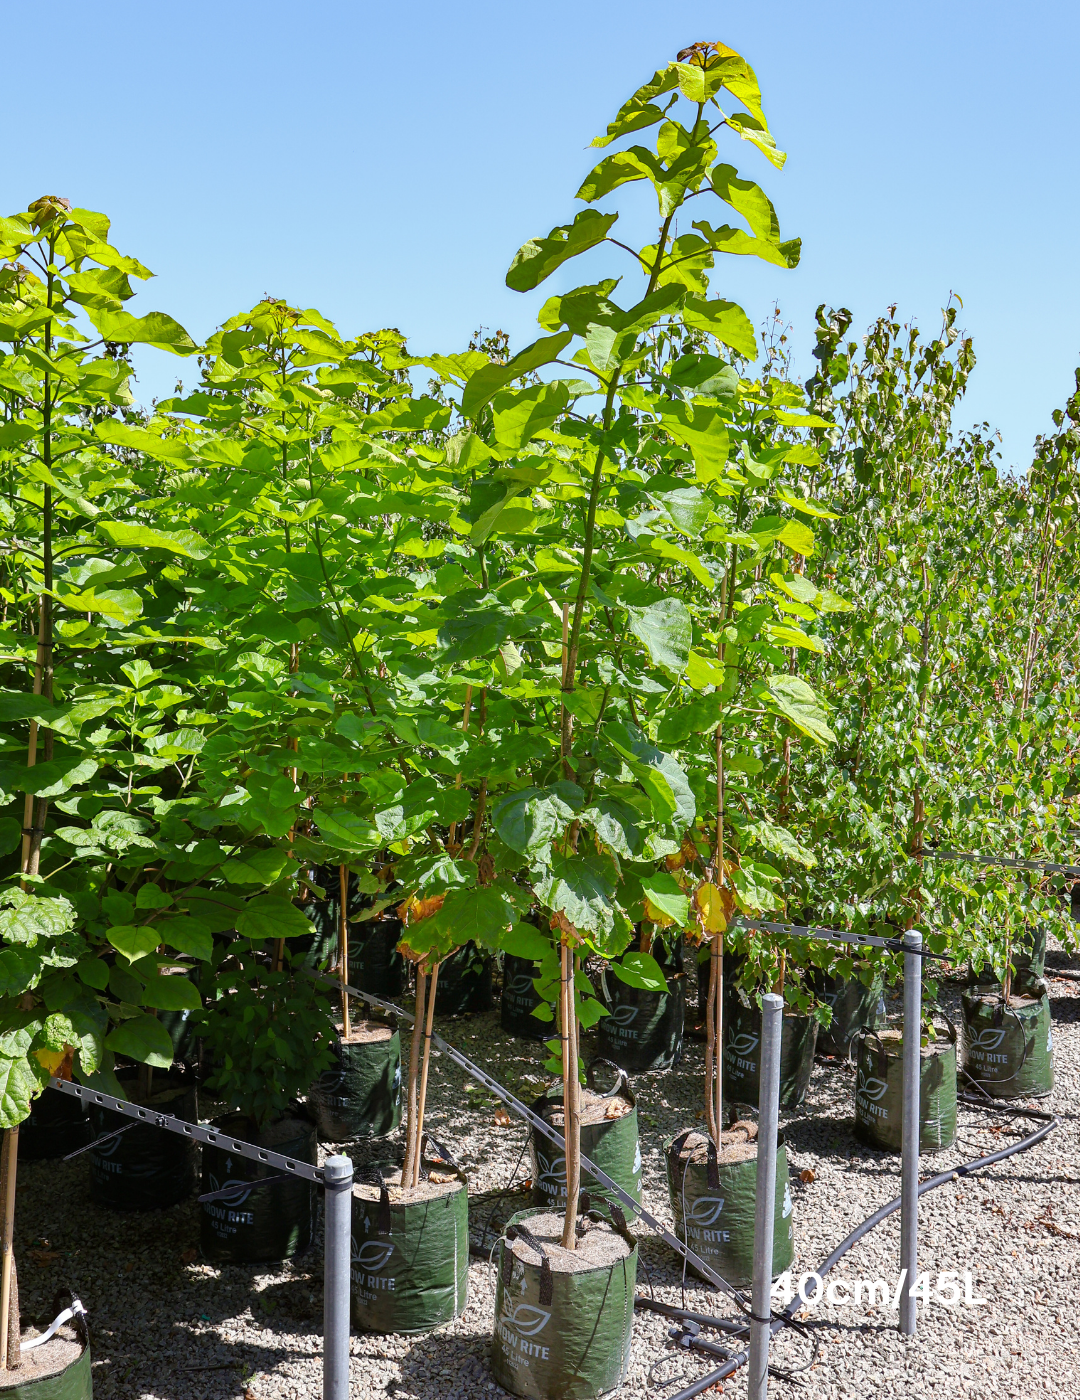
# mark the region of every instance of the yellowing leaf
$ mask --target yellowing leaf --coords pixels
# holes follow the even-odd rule
[[[727,913],[722,892],[710,882],[705,882],[698,887],[694,895],[694,901],[705,931],[711,934],[722,933],[726,931],[728,924]]]

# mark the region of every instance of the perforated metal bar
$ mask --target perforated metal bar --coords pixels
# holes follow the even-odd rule
[[[151,1110],[69,1081],[53,1078],[50,1082],[52,1087],[86,1103],[95,1105],[180,1135],[203,1144],[221,1148],[241,1157],[258,1162],[320,1185],[324,1185],[324,1173],[322,1169],[269,1150],[247,1143],[228,1134]]]
[[[909,952],[901,937],[889,938],[812,926],[752,920],[737,914],[732,921],[732,927],[740,925],[751,930],[773,932],[789,936],[809,937],[826,941],[839,941],[853,944],[879,947],[896,952]],[[948,956],[921,949],[919,956],[949,962]]]

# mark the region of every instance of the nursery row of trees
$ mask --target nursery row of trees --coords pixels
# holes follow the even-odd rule
[[[289,942],[308,933],[318,870],[351,871],[374,906],[403,909],[406,954],[419,965],[418,1015],[440,960],[468,941],[542,960],[542,990],[568,1024],[592,1025],[604,1013],[580,964],[598,953],[631,985],[660,986],[654,938],[738,948],[748,985],[773,984],[807,1010],[812,965],[851,975],[847,951],[733,926],[736,913],[877,932],[923,927],[932,948],[1005,966],[1014,941],[1034,919],[1066,934],[1059,888],[1038,875],[929,858],[934,848],[1065,859],[1076,856],[1078,392],[1056,417],[1024,478],[1000,473],[991,432],[954,430],[974,354],[950,306],[934,339],[887,314],[856,339],[846,310],[819,311],[813,378],[797,382],[786,335],[764,332],[709,283],[720,255],[754,256],[782,271],[799,261],[762,186],[738,173],[720,139],[780,170],[752,69],[723,45],[696,45],[633,94],[595,146],[609,147],[578,188],[579,213],[520,247],[505,280],[537,300],[540,336],[513,356],[498,336],[457,353],[415,356],[395,329],[347,336],[319,312],[268,298],[198,345],[170,315],[127,309],[148,269],[112,244],[108,218],[48,196],[0,223],[0,843],[6,853],[0,902],[0,1125],[17,1125],[53,1072],[116,1090],[115,1056],[167,1067],[173,1046],[156,1013],[186,1008],[203,1017],[223,1097],[270,1116],[326,1066],[333,1024],[322,990],[293,967]],[[187,389],[147,410],[133,402],[131,346],[179,355]],[[622,237],[619,215],[655,195],[658,236],[642,248]],[[565,1070],[571,1122],[576,1037],[549,1064]],[[709,1125],[717,1133],[716,1057],[710,1040]]]

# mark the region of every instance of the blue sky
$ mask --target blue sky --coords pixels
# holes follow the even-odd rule
[[[6,142],[0,161],[0,209],[12,213],[46,192],[110,214],[115,242],[158,273],[131,308],[169,310],[199,339],[267,293],[322,310],[347,334],[393,323],[419,352],[461,348],[477,325],[505,328],[518,348],[532,339],[543,292],[521,297],[503,287],[505,268],[520,243],[573,216],[573,192],[596,156],[585,149],[629,93],[687,42],[719,38],[743,53],[758,71],[769,121],[789,163],[778,173],[747,145],[732,144],[730,159],[772,194],[785,236],[803,237],[803,261],[794,273],[729,258],[713,278],[713,293],[735,297],[759,323],[777,299],[794,332],[798,362],[808,369],[814,309],[819,302],[849,305],[860,328],[890,302],[931,330],[951,291],[964,297],[961,324],[974,335],[979,362],[958,426],[986,419],[1002,431],[1004,464],[1026,468],[1032,441],[1069,392],[1080,355],[1077,146],[1080,88],[1075,78],[1080,6],[1062,3],[820,1],[731,7],[680,0],[568,0],[389,4],[220,0],[175,5],[59,0],[49,7],[49,41],[35,7],[4,6]],[[141,356],[139,397],[170,392],[177,373],[191,380],[193,367],[168,356]],[[603,275],[598,263],[577,265],[576,282]]]

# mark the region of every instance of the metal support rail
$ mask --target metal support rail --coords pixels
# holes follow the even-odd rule
[[[1080,878],[1080,865],[1061,864],[1037,860],[989,856],[943,849],[927,849],[920,852],[924,858],[954,860],[981,865],[988,865],[1037,871],[1053,874],[1061,874],[1075,878]]]
[[[788,936],[808,937],[826,941],[836,941],[883,948],[893,952],[910,954],[914,951],[906,945],[902,937],[888,938],[874,935],[858,934],[849,931],[775,922],[752,920],[737,914],[732,921],[731,928],[740,925],[750,930],[772,932]],[[948,963],[950,957],[922,948],[917,951],[915,955]]]
[[[51,1087],[77,1099],[174,1133],[203,1144],[221,1148],[239,1156],[279,1169],[283,1173],[300,1177],[324,1187],[326,1178],[324,1169],[245,1142],[213,1129],[157,1112],[73,1082],[53,1077],[50,1082]]]

